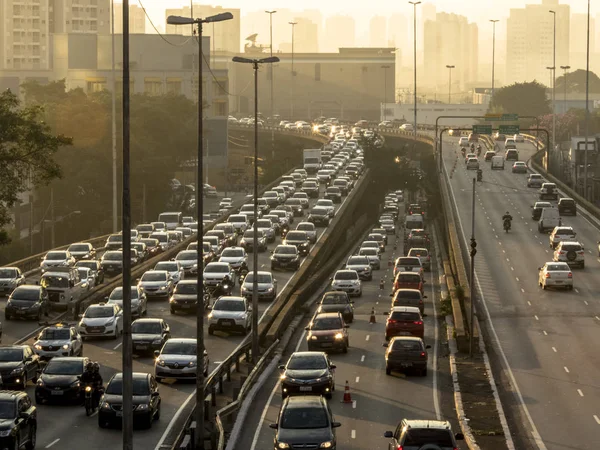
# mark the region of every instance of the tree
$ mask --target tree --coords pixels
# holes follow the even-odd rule
[[[586,70],[579,69],[566,74],[567,92],[574,93],[585,93],[586,83]],[[600,78],[595,73],[590,71],[589,78],[589,93],[600,93]],[[556,89],[557,93],[564,92],[565,75],[562,75],[556,78]]]
[[[556,116],[556,142],[562,142],[570,139],[571,135],[575,134],[576,132],[578,118],[574,111],[570,111],[565,114],[559,115]],[[550,114],[539,117],[539,124],[541,129],[552,130],[553,120],[553,114]],[[546,139],[545,133],[540,133],[539,135],[541,139]]]
[[[63,135],[52,135],[49,126],[42,121],[42,109],[37,106],[30,106],[22,108],[16,95],[8,90],[0,94],[0,181],[0,229],[4,227],[11,222],[9,211],[18,201],[18,195],[30,188],[29,182],[36,186],[43,186],[61,175],[60,167],[53,157],[61,147],[71,145],[72,141]],[[9,243],[8,233],[3,228],[0,232],[0,246]]]
[[[546,95],[546,87],[536,81],[523,83],[516,83],[496,90],[488,108],[488,113],[513,113],[522,116],[539,116],[551,113],[550,102]]]

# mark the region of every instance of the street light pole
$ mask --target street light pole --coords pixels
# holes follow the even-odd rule
[[[202,84],[203,67],[202,38],[203,24],[231,20],[233,16],[229,11],[201,19],[197,19],[178,16],[169,16],[166,24],[177,25],[191,25],[196,24],[198,28],[198,100],[197,149],[196,180],[196,202],[198,229],[197,233],[198,245],[196,266],[197,264],[197,299],[196,318],[197,362],[195,399],[196,403],[195,413],[196,429],[194,448],[198,450],[204,450],[204,381],[202,366],[205,348],[204,341],[204,314],[203,289],[204,267],[203,262],[204,254],[200,239],[203,235],[203,188],[202,184],[203,162],[203,91]]]
[[[568,65],[564,65],[566,66],[560,66],[560,68],[564,70],[563,80],[564,88],[564,113],[568,112],[567,111],[567,71],[572,67]]]
[[[416,53],[417,55],[416,46],[416,6],[422,2],[420,1],[409,1],[409,4],[413,4],[413,53],[414,75],[414,137],[416,141],[417,135],[417,64]]]
[[[493,98],[495,86],[495,35],[496,23],[500,20],[496,19],[489,19],[491,20],[489,21],[493,23],[493,44],[492,65],[492,84],[490,101],[491,103],[491,98]]]
[[[584,163],[584,198],[588,201],[588,188],[587,190],[588,182],[588,148],[589,126],[589,118],[590,114],[589,107],[589,80],[590,40],[590,0],[587,0],[587,31],[586,54],[586,103],[585,126],[584,124],[585,132],[585,140]],[[594,139],[594,151],[596,143]]]
[[[254,214],[253,233],[253,245],[252,300],[252,345],[251,356],[253,364],[257,363],[259,359],[260,351],[258,335],[258,318],[259,314],[258,307],[258,213],[258,69],[260,64],[280,62],[278,57],[271,57],[259,59],[252,59],[241,57],[233,57],[232,61],[240,63],[252,64],[254,71],[254,89],[255,93],[254,112],[255,117],[254,126],[254,189],[253,210]]]
[[[292,25],[292,35],[291,58],[291,91],[290,116],[290,120],[293,120],[294,116],[294,85],[295,81],[294,62],[294,33],[295,25],[297,25],[297,22],[290,21],[289,24]]]
[[[452,82],[451,73],[453,68],[455,68],[455,66],[453,65],[446,65],[446,69],[447,67],[449,70],[449,87],[448,100],[448,104],[452,103],[451,102],[451,80]]]
[[[475,208],[476,186],[476,178],[472,178],[472,220],[471,247],[470,255],[471,259],[470,274],[470,302],[469,337],[469,354],[471,358],[473,357],[474,345],[474,329],[475,331],[474,316],[475,290],[474,290],[475,256],[477,252],[476,248],[477,244],[475,238]]]
[[[383,117],[384,122],[386,119],[386,114],[387,94],[387,70],[392,66],[386,65],[382,65],[381,68],[384,69],[384,100]]]
[[[115,40],[114,17],[114,0],[111,0],[111,44],[112,82],[111,104],[112,112],[111,122],[112,128],[112,216],[113,233],[117,233],[118,229],[118,215],[117,172],[117,143],[116,120],[116,83],[115,60]]]
[[[553,53],[552,76],[552,151],[555,152],[556,142],[556,138],[555,134],[556,130],[556,115],[555,92],[555,84],[556,76],[555,78],[556,62],[556,12],[552,10],[548,11],[553,15]]]
[[[270,81],[270,114],[271,122],[275,121],[274,120],[274,72],[272,64],[269,65]],[[277,12],[276,10],[267,10],[266,13],[269,14],[270,30],[270,56],[273,57],[273,14]],[[272,158],[274,159],[275,155],[274,134],[274,127],[271,130],[271,148]],[[271,124],[274,125],[274,123]]]

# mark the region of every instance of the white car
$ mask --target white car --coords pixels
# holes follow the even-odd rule
[[[386,232],[388,234],[394,234],[395,232],[395,225],[393,220],[382,220],[380,224],[382,229],[383,228]]]
[[[566,262],[570,267],[578,265],[583,269],[585,266],[585,251],[582,243],[575,241],[565,241],[560,242],[555,249],[553,257],[553,261],[558,262]]]
[[[177,261],[160,261],[155,265],[154,270],[162,270],[167,271],[172,279],[174,285],[176,284],[184,278],[184,269],[181,264]]]
[[[209,262],[204,269],[203,273],[204,279],[204,283],[208,286],[216,286],[222,281],[225,276],[228,276],[233,287],[235,284],[235,276],[234,272],[229,263],[221,262]]]
[[[41,331],[33,345],[34,352],[42,359],[46,360],[53,357],[70,356],[82,356],[83,350],[82,338],[75,327],[59,323],[60,324],[53,325],[46,327]]]
[[[90,305],[83,314],[79,323],[77,329],[83,340],[90,337],[104,337],[108,336],[115,339],[123,332],[123,313],[120,307],[114,304],[99,303]]]
[[[317,232],[316,227],[313,223],[309,222],[300,222],[296,227],[297,232],[298,231],[305,231],[309,239],[312,244],[316,243],[317,239]]]
[[[336,209],[332,200],[326,199],[319,199],[315,205],[315,207],[322,207],[327,209],[330,218],[333,218],[335,214],[335,209]]]
[[[464,136],[461,136],[459,139],[458,145],[461,147],[467,147],[469,144],[468,137]]]
[[[251,329],[252,308],[245,297],[237,296],[220,296],[211,307],[211,311],[208,315],[208,334],[213,335],[214,331],[239,332],[244,335],[248,333]]]
[[[158,269],[156,270],[149,270],[144,273],[140,279],[138,285],[141,291],[145,293],[147,297],[163,297],[167,299],[172,295],[175,285],[172,278],[167,270],[163,269]]]
[[[236,246],[225,248],[222,252],[218,262],[227,263],[234,269],[239,268],[243,263],[247,263],[247,254],[244,248]]]
[[[198,368],[197,353],[197,342],[195,338],[169,338],[160,351],[154,351],[155,361],[154,370],[156,381],[160,383],[164,378],[181,379],[195,379]],[[208,376],[208,372],[209,360],[207,351],[204,349],[202,369],[205,377]]]
[[[369,258],[365,256],[358,255],[354,255],[349,257],[344,268],[348,270],[353,270],[357,272],[361,280],[371,281],[373,277],[371,264]]]
[[[359,297],[362,296],[362,284],[358,274],[355,270],[338,270],[335,274],[331,281],[331,289],[333,290],[346,292],[350,296],[355,296]]]
[[[134,317],[141,317],[147,314],[147,297],[142,288],[136,285],[137,286],[131,286],[130,294],[132,315]],[[123,306],[123,291],[122,287],[116,287],[106,299],[108,304],[117,304],[122,310]]]
[[[407,256],[412,257],[418,257],[424,270],[431,271],[431,258],[428,249],[424,248],[411,248],[409,251]]]
[[[69,251],[63,251],[50,251],[43,257],[40,265],[42,274],[43,273],[54,267],[71,267],[75,265],[76,259],[71,255]]]
[[[524,141],[524,136],[521,134],[515,134],[513,138],[516,143],[523,143]]]
[[[569,266],[566,262],[552,262],[544,263],[544,266],[540,267],[538,280],[539,286],[543,289],[547,289],[547,287],[560,287],[569,290],[573,290],[573,279],[572,272]]]
[[[559,243],[559,242],[564,241],[571,241],[575,240],[576,234],[572,227],[566,226],[556,226],[551,233],[549,239],[549,244],[551,248],[555,249]]]
[[[477,158],[476,157],[472,157],[468,159],[466,163],[466,169],[469,170],[475,170],[479,169],[479,162]]]
[[[368,257],[370,266],[374,270],[379,270],[381,267],[381,260],[379,250],[378,248],[362,248],[358,251],[358,255]]]
[[[413,124],[407,123],[404,124],[400,126],[400,130],[409,132],[410,131],[414,131],[414,127]]]

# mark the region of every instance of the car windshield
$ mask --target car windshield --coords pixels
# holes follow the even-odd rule
[[[168,242],[168,235],[166,234],[152,234],[151,237],[158,240],[160,243],[164,243]]]
[[[163,354],[174,354],[191,356],[195,356],[197,353],[197,346],[195,342],[185,342],[171,341],[167,341],[163,348],[161,352]]]
[[[549,271],[568,271],[569,269],[569,267],[565,264],[548,264],[546,270]]]
[[[399,258],[398,262],[397,263],[398,266],[411,266],[420,265],[418,258]]]
[[[46,256],[46,259],[49,260],[66,260],[67,258],[67,253],[65,252],[58,252],[54,251],[52,252],[48,252]]]
[[[221,298],[216,301],[212,307],[213,311],[217,310],[222,311],[245,311],[245,305],[243,300],[236,300],[224,298]]]
[[[272,278],[271,274],[264,274],[258,273],[257,278],[257,282],[260,283],[272,283]],[[247,276],[244,281],[244,283],[253,283],[254,278],[252,272],[247,275]]]
[[[291,357],[286,367],[287,369],[292,370],[322,369],[327,369],[327,363],[326,359],[323,355],[319,354],[295,354],[291,356]]]
[[[246,216],[244,215],[231,215],[228,220],[230,223],[235,222],[239,223],[240,222],[246,222]]]
[[[64,276],[55,275],[44,275],[41,279],[40,283],[42,287],[47,288],[69,288],[69,278]]]
[[[148,321],[138,322],[137,321],[132,324],[132,333],[143,334],[161,334],[162,330],[162,325],[158,322],[146,322]]]
[[[327,293],[329,294],[325,294],[322,300],[322,304],[334,304],[338,305],[342,304],[346,304],[348,303],[348,299],[346,295],[346,294],[339,293],[341,294],[333,293]]]
[[[292,198],[286,201],[287,206],[288,205],[300,205],[300,200],[296,198]]]
[[[46,328],[41,332],[39,336],[39,340],[70,340],[70,330],[65,328]]]
[[[143,243],[149,248],[155,247],[157,244],[156,240],[154,239],[149,238],[147,239],[143,239],[139,242]]]
[[[393,311],[390,317],[391,320],[402,321],[408,321],[412,322],[421,320],[420,319],[420,315],[417,313],[409,312],[397,311]]]
[[[133,378],[133,396],[146,396],[150,394],[150,390],[147,379]],[[123,385],[121,378],[113,378],[106,388],[106,394],[113,395],[122,395]]]
[[[302,223],[297,226],[297,230],[302,231],[314,231],[314,224]]]
[[[362,248],[359,253],[362,255],[375,256],[377,255],[377,249],[373,248]]]
[[[244,255],[244,251],[243,249],[239,249],[227,248],[226,250],[225,248],[221,254],[221,257],[243,257]]]
[[[414,446],[418,448],[425,445],[430,445],[445,448],[449,447],[453,449],[454,445],[450,432],[447,430],[443,430],[427,428],[421,428],[417,429],[411,429],[407,430],[404,439],[404,446],[409,447]]]
[[[311,214],[316,215],[324,215],[328,214],[328,213],[327,209],[320,207],[318,208],[313,208],[311,212]]]
[[[166,281],[167,279],[167,275],[166,273],[158,272],[145,272],[141,278],[141,282],[148,281],[153,282],[162,281]]]
[[[16,416],[16,409],[15,402],[11,400],[7,400],[3,401],[0,401],[0,420],[14,420]]]
[[[120,287],[114,289],[111,293],[109,297],[109,300],[123,300],[123,289]],[[138,291],[136,286],[132,286],[131,289],[131,298],[133,299],[137,299],[138,297]]]
[[[13,293],[11,297],[13,300],[30,301],[35,301],[39,300],[40,296],[38,289],[24,288],[17,288]]]
[[[395,292],[395,299],[421,299],[421,296],[420,291],[416,290],[408,289],[401,289]]]
[[[413,274],[402,274],[402,273],[397,276],[396,280],[401,283],[419,283],[420,281],[420,277],[416,272],[413,276]]]
[[[0,362],[15,362],[23,360],[23,350],[20,348],[0,348]]]
[[[108,318],[114,316],[114,309],[111,307],[101,307],[96,306],[92,307],[89,307],[86,312],[85,315],[86,318]]]
[[[257,221],[257,227],[260,228],[270,228],[271,226],[272,225],[270,220],[261,220]]]
[[[0,278],[14,278],[17,276],[17,272],[16,269],[0,269]]]
[[[186,294],[188,295],[193,294],[197,294],[197,284],[195,283],[180,283],[182,282],[178,283],[175,289],[175,294]]]
[[[303,231],[291,231],[286,235],[286,240],[306,240],[307,238],[306,233]]]
[[[426,256],[428,255],[428,251],[425,249],[412,249],[409,251],[409,255],[415,257]]]
[[[228,273],[229,269],[224,265],[218,264],[208,264],[204,270],[204,272],[209,273]]]
[[[81,361],[77,360],[59,360],[51,359],[44,371],[44,374],[51,375],[81,375],[83,372],[83,365]]]
[[[274,252],[276,254],[296,255],[297,251],[295,248],[296,247],[287,247],[280,246],[282,247],[277,247]]]
[[[322,318],[316,318],[313,323],[311,327],[312,330],[325,330],[338,329],[342,328],[342,326],[339,318],[335,317],[324,317]]]
[[[368,259],[361,257],[350,257],[347,263],[349,265],[368,265],[369,263]]]
[[[308,406],[304,407],[289,407],[285,409],[281,417],[279,427],[285,429],[311,429],[328,427],[328,421],[326,412],[322,407],[316,406]]]
[[[121,252],[108,252],[103,255],[103,259],[109,261],[119,261],[122,259],[122,255]]]
[[[165,262],[160,262],[156,264],[155,269],[156,270],[163,270],[169,272],[175,272],[179,270],[177,263]]]
[[[108,242],[114,243],[118,243],[122,242],[122,235],[113,235],[108,237]]]
[[[76,252],[89,251],[89,249],[88,245],[84,244],[73,244],[67,249],[71,252]]]
[[[358,275],[356,272],[344,271],[340,271],[335,274],[334,279],[337,280],[356,280],[358,279]]]
[[[196,251],[182,251],[176,256],[176,260],[181,261],[183,261],[196,260],[198,255]]]
[[[153,226],[151,225],[138,225],[137,229],[138,231],[143,232],[153,231]]]
[[[392,345],[392,350],[396,352],[397,351],[401,352],[414,351],[422,351],[422,346],[418,341],[401,339],[395,339]]]

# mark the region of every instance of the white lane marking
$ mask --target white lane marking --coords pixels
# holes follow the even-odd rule
[[[355,400],[353,400],[352,405],[353,409],[357,409],[356,408],[357,401]]]
[[[564,365],[564,369],[566,373],[570,373],[568,368],[565,366]]]
[[[555,352],[557,352],[557,349],[554,347],[552,347],[552,350]]]
[[[356,430],[352,429],[354,430],[351,430],[351,438],[354,439],[356,438]]]
[[[599,316],[595,316],[596,319],[599,320],[600,320],[600,317]]]
[[[509,262],[509,258],[506,258],[506,261]]]
[[[576,288],[574,289],[576,293],[579,293],[579,290]]]
[[[578,394],[582,397],[584,397],[584,396],[583,392],[579,389],[577,389]]]
[[[263,424],[267,413],[273,398],[279,387],[280,381],[279,379],[275,384],[273,389],[270,394],[261,414],[258,426],[255,432],[251,446],[249,450],[253,450],[256,448]],[[301,335],[295,348],[296,353],[304,339],[307,330],[304,330]],[[158,447],[154,450],[159,450]]]
[[[187,398],[179,409],[175,413],[164,432],[156,446],[154,450],[160,450],[164,442],[170,431],[173,427],[181,414],[189,402],[195,397],[196,391],[195,389]]]
[[[495,235],[495,238],[498,238],[498,235]],[[501,243],[500,244],[501,246]]]
[[[546,335],[548,335],[546,331],[544,329],[543,331],[544,335],[548,336]]]
[[[370,339],[370,335],[366,335],[366,341],[369,341]]]
[[[56,439],[46,446],[45,448],[49,448],[51,447],[60,441],[60,438],[58,438]]]
[[[507,253],[506,252],[503,248],[502,252],[503,250],[503,253]]]
[[[531,306],[531,302],[529,301],[527,301],[528,305]]]
[[[118,344],[113,348],[113,350],[117,350],[122,344],[122,342]]]
[[[361,358],[361,362],[364,362],[365,360],[365,355],[362,355]]]
[[[441,420],[441,410],[438,392],[438,367],[437,363],[438,359],[438,342],[439,336],[438,317],[436,305],[436,301],[433,299],[432,304],[434,315],[434,336],[433,361],[432,365],[433,375],[432,385],[433,389],[433,398],[434,408],[436,416],[436,420]],[[430,274],[430,281],[431,297],[435,300],[435,295],[433,279],[433,274]],[[437,236],[434,236],[436,249],[440,248],[437,240]],[[439,262],[436,257],[439,274],[441,274]]]
[[[516,277],[516,281],[520,281],[518,277]]]
[[[586,305],[590,305],[589,304],[585,299],[584,302]]]
[[[537,315],[534,315],[535,318],[538,322],[539,320],[539,319]]]
[[[597,415],[593,415],[594,418],[596,422],[600,425],[600,419]]]
[[[549,250],[548,249],[544,250],[547,252],[545,253],[549,253]]]
[[[531,227],[530,230],[531,231],[532,231]]]
[[[522,287],[521,289],[521,292],[524,293],[525,293],[525,291]]]
[[[592,251],[590,250],[587,251],[591,254],[592,254]]]
[[[514,267],[511,266],[511,271],[514,271]]]
[[[360,378],[358,375],[355,380],[355,383],[359,383]]]

